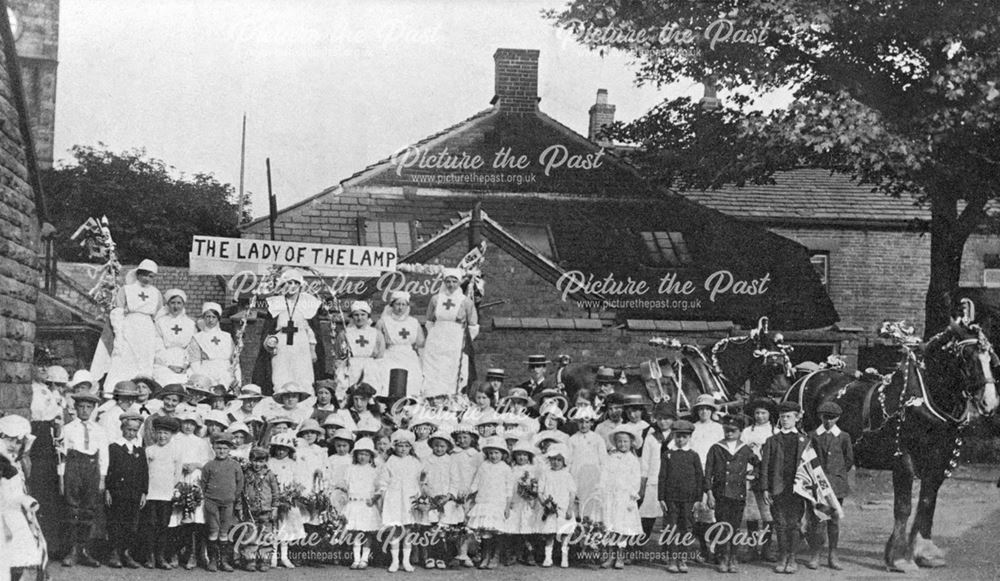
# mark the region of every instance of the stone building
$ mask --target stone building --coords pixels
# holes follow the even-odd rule
[[[3,52],[0,61],[0,173],[0,270],[0,408],[6,412],[26,415],[30,404],[37,317],[36,307],[43,278],[44,247],[42,238],[45,208],[40,192],[35,151],[30,129],[20,70],[5,6],[0,2],[0,46]]]

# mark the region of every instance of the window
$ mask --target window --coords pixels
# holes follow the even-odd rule
[[[550,260],[554,261],[558,260],[548,225],[540,224],[514,224],[506,227],[515,237],[524,244]]]
[[[677,267],[690,264],[692,259],[682,232],[661,232],[643,232],[641,233],[650,266]]]
[[[367,220],[361,218],[359,220],[363,237],[363,245],[380,246],[396,248],[400,257],[408,255],[413,249],[413,240],[409,223],[405,221],[394,222]]]
[[[823,251],[815,251],[811,253],[810,260],[819,275],[822,286],[828,286],[829,270],[829,252]]]

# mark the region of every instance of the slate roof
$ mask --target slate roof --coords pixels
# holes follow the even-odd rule
[[[822,225],[833,225],[846,222],[868,223],[897,222],[903,225],[918,220],[930,220],[930,209],[915,206],[913,197],[894,198],[879,192],[872,192],[870,187],[856,184],[845,174],[832,173],[828,170],[804,168],[778,173],[774,177],[775,185],[747,185],[742,188],[728,186],[715,190],[682,192],[686,198],[740,219],[769,223],[803,223],[810,222]]]

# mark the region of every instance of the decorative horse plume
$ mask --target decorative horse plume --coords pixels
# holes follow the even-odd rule
[[[962,320],[966,326],[971,325],[975,320],[976,316],[975,303],[969,298],[964,298],[959,302],[962,306]]]
[[[884,321],[879,332],[880,337],[892,340],[902,346],[910,348],[917,346],[921,343],[920,338],[914,335],[914,330],[913,326],[907,324],[904,319],[899,321]]]

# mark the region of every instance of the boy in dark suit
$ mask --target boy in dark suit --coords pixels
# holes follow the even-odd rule
[[[743,443],[740,438],[744,424],[742,416],[729,415],[722,420],[724,439],[714,444],[708,452],[705,470],[705,490],[708,495],[708,506],[716,512],[717,523],[728,523],[732,536],[739,530],[746,504],[747,484],[747,477],[752,465],[756,465],[759,461],[751,448]],[[718,572],[738,573],[737,561],[731,541],[718,548]]]
[[[141,510],[145,505],[148,487],[148,466],[145,451],[139,433],[144,420],[140,414],[133,412],[125,412],[119,417],[121,437],[109,444],[109,466],[105,484],[105,501],[108,508],[108,532],[112,547],[109,566],[116,568],[126,567],[137,570],[140,566],[132,556],[137,545],[138,523]]]
[[[659,500],[665,516],[664,525],[673,525],[673,537],[674,541],[668,549],[674,554],[669,556],[667,570],[673,573],[688,571],[684,552],[686,548],[683,540],[692,527],[694,503],[702,500],[704,496],[702,486],[704,475],[700,457],[688,446],[695,426],[690,422],[682,420],[674,423],[672,427],[675,450],[668,446],[662,447],[658,489]]]
[[[795,402],[786,401],[779,404],[778,429],[765,443],[762,455],[762,483],[765,501],[771,508],[776,527],[776,534],[780,556],[773,570],[777,573],[796,573],[798,568],[795,558],[795,554],[799,539],[799,525],[805,512],[805,499],[794,493],[794,481],[801,457],[808,444],[808,437],[796,428],[802,408]]]
[[[823,425],[810,433],[811,441],[825,473],[839,502],[843,507],[843,500],[849,492],[848,473],[854,465],[853,449],[850,436],[841,430],[836,424],[842,412],[840,406],[833,402],[825,402],[817,409]],[[829,521],[821,521],[811,510],[808,517],[811,554],[806,566],[811,569],[818,569],[825,528],[828,541],[828,565],[832,570],[842,570],[836,555],[836,551],[839,541],[839,515],[833,512]]]

